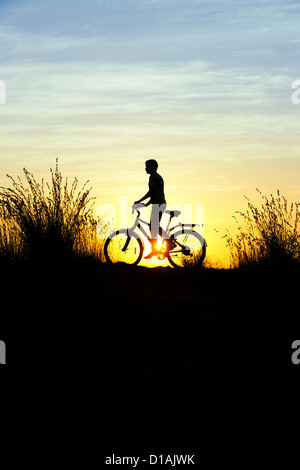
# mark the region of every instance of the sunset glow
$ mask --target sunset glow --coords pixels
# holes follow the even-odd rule
[[[299,128],[300,105],[292,101],[293,83],[299,78],[298,58],[300,4],[293,0],[240,2],[235,0],[122,0],[81,2],[74,0],[43,2],[36,0],[15,0],[0,2],[0,22],[1,54],[0,80],[2,93],[0,101],[1,149],[0,186],[7,186],[9,182],[5,175],[20,176],[24,166],[39,179],[47,179],[57,157],[63,176],[76,177],[83,183],[88,180],[96,198],[95,209],[102,204],[110,204],[118,208],[121,195],[131,204],[147,191],[148,177],[144,169],[145,159],[156,158],[159,164],[158,172],[164,177],[166,198],[169,205],[204,204],[205,232],[208,259],[228,265],[228,251],[222,238],[226,229],[235,230],[235,224],[232,218],[236,210],[246,210],[247,204],[243,194],[255,201],[257,187],[267,194],[276,192],[277,187],[290,201],[299,202],[300,139]]]

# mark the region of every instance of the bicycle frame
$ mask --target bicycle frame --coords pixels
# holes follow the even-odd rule
[[[147,240],[150,242],[151,239],[149,235],[146,231],[141,224],[147,225],[150,230],[150,223],[140,218],[140,211],[136,208],[133,207],[132,209],[137,211],[137,216],[132,227],[127,229],[128,237],[123,248],[124,252],[126,250],[130,241],[130,238],[134,236],[136,228],[138,228]],[[184,231],[184,228],[194,228],[197,224],[183,224],[181,223],[169,228],[173,216],[170,214],[168,223],[166,229],[163,229],[159,224],[159,235],[164,239],[172,239],[172,235],[174,231],[178,228]],[[176,242],[182,249],[184,245],[181,245],[177,240]],[[169,252],[175,252],[173,249]]]
[[[171,211],[167,210],[165,214],[169,216],[168,224],[164,224],[165,228],[161,227],[159,222],[158,234],[162,239],[161,245],[157,244],[155,248],[155,256],[161,261],[167,258],[172,266],[176,267],[185,266],[180,260],[189,258],[194,256],[197,264],[200,259],[200,265],[205,257],[207,245],[203,236],[193,228],[200,224],[188,224],[178,223],[170,227],[172,219],[180,215],[180,211]],[[110,262],[116,262],[111,260],[108,249],[111,240],[115,237],[122,237],[117,239],[117,250],[130,253],[131,248],[137,256],[135,262],[128,264],[136,264],[141,260],[145,245],[143,242],[147,242],[151,243],[153,248],[153,240],[151,238],[151,223],[141,218],[141,213],[138,207],[132,206],[132,214],[136,209],[137,215],[131,227],[126,229],[124,228],[120,229],[108,236],[104,249],[106,260]],[[138,241],[139,248],[135,249],[136,243],[129,247],[130,241],[134,239]],[[118,241],[123,238],[122,242]]]
[[[147,240],[150,242],[151,239],[149,235],[146,231],[141,224],[147,225],[150,231],[150,223],[140,218],[140,211],[137,210],[138,214],[136,218],[132,227],[128,229],[128,233],[131,237],[132,236],[131,234],[136,230],[134,229],[138,228]],[[164,237],[167,236],[167,232],[163,231],[162,227],[160,225],[159,227],[159,235]]]

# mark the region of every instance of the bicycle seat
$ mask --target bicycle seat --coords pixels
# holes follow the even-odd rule
[[[181,211],[177,210],[171,211],[173,210],[165,210],[165,213],[170,215],[170,218],[174,217],[178,217],[181,213]]]

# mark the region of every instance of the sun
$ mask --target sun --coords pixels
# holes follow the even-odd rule
[[[159,259],[157,255],[148,260],[144,259],[144,258],[151,250],[151,245],[149,241],[144,239],[143,241],[144,243],[144,248],[145,246],[143,257],[139,264],[139,265],[144,266],[149,268],[160,267],[171,267],[167,258],[161,259]],[[156,244],[156,248],[160,251],[165,241],[162,237],[158,236],[158,239]]]

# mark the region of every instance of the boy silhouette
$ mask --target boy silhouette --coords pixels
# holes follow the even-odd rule
[[[150,198],[146,205],[152,204],[151,217],[150,223],[151,239],[151,250],[149,254],[144,259],[149,259],[154,256],[160,251],[156,249],[156,244],[159,233],[159,225],[162,215],[166,208],[166,202],[164,192],[164,182],[162,177],[157,172],[158,164],[156,160],[150,159],[145,162],[145,169],[146,173],[150,175],[149,180],[149,191],[139,200],[134,203],[138,204],[147,199]]]

